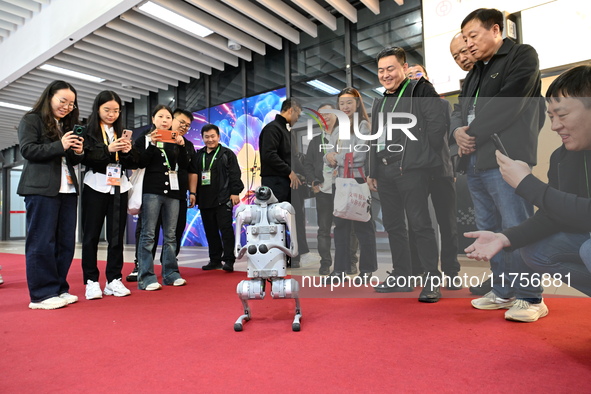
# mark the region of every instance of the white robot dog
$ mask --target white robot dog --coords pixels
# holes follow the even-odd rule
[[[301,312],[299,298],[299,283],[293,279],[285,279],[287,268],[287,257],[294,257],[298,255],[296,238],[295,211],[291,204],[285,202],[279,203],[269,187],[261,186],[255,190],[255,205],[240,205],[236,211],[236,233],[235,254],[238,260],[246,254],[248,259],[247,270],[249,280],[242,280],[237,287],[237,293],[243,304],[244,314],[239,317],[234,325],[234,331],[242,331],[244,322],[249,321],[251,317],[248,299],[264,299],[266,281],[271,284],[271,298],[294,298],[296,304],[294,320],[292,324],[292,331],[300,331]],[[240,234],[242,225],[248,225],[247,230],[246,245],[241,245]],[[286,227],[292,236],[289,249],[286,245]]]

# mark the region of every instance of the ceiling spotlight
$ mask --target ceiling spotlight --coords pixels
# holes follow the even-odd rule
[[[227,45],[228,49],[232,50],[237,51],[241,49],[241,45],[239,43],[232,40],[228,39],[228,41]]]

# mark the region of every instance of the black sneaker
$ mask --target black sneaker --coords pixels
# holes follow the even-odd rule
[[[475,295],[485,295],[491,291],[492,291],[492,285],[491,280],[490,278],[477,286],[473,286],[469,287],[470,292]]]
[[[224,262],[222,269],[227,272],[233,272],[234,270],[234,262]]]
[[[441,297],[440,286],[435,286],[433,278],[426,278],[428,279],[424,282],[424,286],[419,296],[418,301],[428,303],[435,303],[439,301]]]
[[[319,271],[319,275],[329,275],[331,271],[330,270],[330,265],[321,265]]]
[[[213,270],[220,269],[223,267],[221,262],[211,262],[211,260],[208,264],[203,266],[202,269],[203,270]]]
[[[401,292],[411,292],[415,289],[408,285],[408,280],[403,280],[404,278],[398,281],[393,272],[388,272],[388,277],[383,282],[378,285],[374,287],[375,291],[380,293]],[[406,284],[406,286],[398,286],[398,282],[401,284]]]
[[[126,277],[126,281],[129,282],[137,282],[138,280],[138,267],[137,262],[132,272],[128,275]]]

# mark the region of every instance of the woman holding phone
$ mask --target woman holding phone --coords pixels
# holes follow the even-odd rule
[[[74,166],[81,162],[84,156],[83,143],[85,138],[74,135],[72,131],[78,120],[77,93],[72,85],[64,81],[54,81],[48,85],[32,109],[21,120],[18,130],[20,150],[25,162],[17,193],[25,198],[27,230],[25,249],[27,281],[30,297],[29,308],[50,310],[60,308],[77,301],[78,297],[70,294],[67,276],[74,255],[78,197],[79,189]]]
[[[187,281],[180,276],[176,255],[176,225],[178,220],[180,191],[178,175],[178,167],[186,167],[189,163],[186,149],[181,149],[185,143],[184,138],[179,134],[169,142],[163,142],[163,137],[169,137],[167,131],[172,127],[173,112],[167,105],[157,105],[152,112],[152,128],[147,134],[137,139],[135,146],[140,153],[139,168],[146,168],[143,183],[142,205],[140,214],[141,228],[138,250],[138,289],[151,291],[158,290],[162,288],[154,272],[154,259],[152,253],[152,249],[156,241],[155,232],[159,216],[162,215],[163,240],[161,261],[162,267],[162,278],[164,285],[183,286]]]
[[[116,92],[106,90],[99,93],[94,101],[86,132],[85,155],[83,163],[87,168],[82,195],[82,227],[83,231],[82,256],[83,279],[86,286],[85,299],[102,299],[103,292],[99,283],[99,270],[97,266],[97,258],[98,244],[102,227],[106,218],[107,260],[105,272],[106,280],[103,294],[121,297],[132,294],[121,282],[123,263],[124,234],[127,218],[127,210],[128,192],[131,188],[131,184],[126,176],[125,170],[137,168],[139,160],[139,153],[133,146],[128,136],[124,136],[122,121],[120,117],[122,102]]]

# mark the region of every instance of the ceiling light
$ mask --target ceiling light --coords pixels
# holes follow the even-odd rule
[[[54,66],[47,64],[45,64],[41,66],[40,65],[40,69],[60,74],[65,75],[84,80],[86,80],[91,82],[100,83],[105,81],[105,79],[94,76],[87,74],[59,67]]]
[[[25,111],[29,111],[33,108],[29,107],[20,105],[9,103],[4,102],[0,102],[0,107],[4,107],[14,109]]]
[[[318,80],[311,80],[306,83],[312,86],[329,94],[337,94],[341,91],[325,83]]]
[[[213,31],[183,16],[173,12],[155,3],[149,1],[139,7],[139,10],[164,21],[172,25],[183,29],[201,37],[206,37],[214,32]]]

